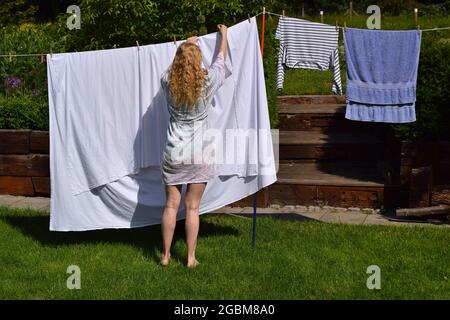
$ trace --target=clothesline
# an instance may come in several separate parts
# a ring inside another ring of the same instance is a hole
[[[446,30],[450,30],[450,27],[440,27],[438,28],[422,29],[419,31],[433,31]],[[269,15],[271,15],[281,17],[290,17],[285,15],[270,12],[266,11],[265,13]],[[337,28],[343,29],[346,27],[337,26],[339,27]],[[258,16],[264,13],[262,12],[261,12],[256,15],[257,16]]]
[[[0,54],[0,57],[9,57],[9,58],[13,57],[17,57],[38,56],[42,56],[48,54],[53,54],[53,52],[49,52],[51,53],[34,53],[14,54]],[[426,32],[431,31],[433,31],[450,30],[450,27],[437,27],[439,28],[421,29],[420,31]],[[288,16],[271,12],[265,10],[265,14],[281,17],[288,17]],[[263,12],[259,12],[253,17],[256,17],[263,14]],[[340,29],[345,29],[345,27],[337,26]]]

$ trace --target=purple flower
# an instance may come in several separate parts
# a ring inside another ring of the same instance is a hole
[[[31,93],[31,96],[34,97],[38,96],[39,94],[39,90],[37,89],[33,89]]]
[[[22,81],[19,77],[15,76],[7,76],[5,79],[4,84],[6,89],[12,89],[12,90],[20,88],[22,85]]]

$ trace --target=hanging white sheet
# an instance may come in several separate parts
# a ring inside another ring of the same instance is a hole
[[[161,178],[161,156],[165,142],[168,119],[167,107],[161,89],[160,76],[172,62],[177,46],[172,42],[145,46],[47,55],[50,125],[50,177],[51,181],[50,230],[59,231],[77,231],[108,228],[126,228],[160,224],[165,201],[164,187]],[[212,211],[252,194],[276,181],[275,166],[262,62],[255,17],[228,28],[229,56],[226,63],[232,74],[219,90],[209,111],[209,125],[225,137],[227,133],[237,136],[237,142],[232,148],[241,150],[241,157],[227,158],[232,153],[229,146],[225,149],[227,139],[218,139],[218,150],[223,150],[224,161],[218,165],[219,175],[208,184],[201,202],[200,214]],[[214,33],[200,37],[199,44],[202,51],[205,65],[210,65],[218,48],[218,36]],[[256,143],[247,143],[241,138],[257,130]],[[184,218],[185,214],[183,204],[178,215],[178,220]]]

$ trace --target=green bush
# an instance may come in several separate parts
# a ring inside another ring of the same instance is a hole
[[[69,14],[65,13],[58,16],[57,21],[59,32],[59,37],[64,45],[66,51],[75,51],[103,49],[117,47],[135,46],[137,41],[142,44],[147,44],[171,41],[174,36],[178,39],[184,39],[190,36],[216,31],[216,24],[223,23],[229,25],[233,24],[235,20],[239,21],[247,18],[248,14],[253,15],[261,11],[264,6],[279,11],[282,6],[282,1],[268,0],[233,0],[229,1],[207,0],[202,1],[180,0],[153,1],[149,0],[132,0],[128,1],[112,0],[107,2],[102,0],[82,0],[79,5],[81,13],[81,28],[70,30],[65,26]]]
[[[30,92],[23,91],[14,95],[0,95],[0,128],[17,129],[25,129],[48,130],[49,126],[48,119],[49,121],[48,106],[46,97],[40,98],[32,96]]]
[[[0,11],[0,26],[15,25],[23,23],[34,22],[38,8],[38,6],[33,4],[28,0],[21,0],[9,1],[1,0]]]
[[[265,35],[264,54],[263,58],[264,70],[266,89],[270,119],[272,128],[278,128],[278,108],[276,102],[277,97],[276,86],[276,72],[277,74],[276,66],[278,51],[278,42],[275,38],[275,32],[277,25],[278,19],[266,18],[265,31]],[[261,19],[258,19],[259,25],[260,25]]]
[[[30,53],[44,53],[48,52],[53,44],[53,50],[57,53],[58,47],[53,39],[56,39],[55,28],[50,24],[44,24],[40,25],[27,23],[19,26],[11,26],[0,28],[0,52],[5,53],[19,54]],[[7,90],[4,82],[7,77],[12,76],[19,77],[22,83],[21,88],[28,90],[37,90],[41,95],[46,95],[47,89],[47,73],[45,59],[43,64],[40,56],[29,56],[27,57],[12,57],[11,60],[7,57],[0,58],[0,94],[5,94]]]
[[[417,83],[417,92],[416,111],[417,121],[410,124],[395,125],[393,128],[396,136],[402,139],[413,140],[428,140],[441,139],[450,140],[450,87],[449,83],[450,77],[450,37],[442,38],[445,33],[449,34],[449,32],[437,32],[431,33],[429,32],[423,35]]]
[[[23,57],[0,58],[0,128],[18,129],[23,128],[42,130],[48,130],[48,106],[47,83],[47,72],[45,58],[42,64],[40,56]],[[18,26],[8,26],[0,29],[0,52],[5,53],[19,54],[28,53],[45,53],[49,51],[49,44],[54,43],[55,36],[54,27],[50,24],[45,24],[41,25],[37,24],[26,23]],[[56,53],[58,48],[54,47]]]

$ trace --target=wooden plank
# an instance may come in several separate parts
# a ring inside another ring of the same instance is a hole
[[[368,134],[360,133],[358,135],[347,133],[337,132],[323,133],[319,132],[303,131],[280,131],[280,144],[299,145],[297,144],[305,145],[303,144],[322,145],[334,145],[339,144],[356,145],[381,144],[381,141],[372,134]]]
[[[450,206],[448,205],[441,205],[439,206],[426,207],[418,208],[407,208],[397,209],[396,211],[396,215],[399,216],[420,216],[439,215],[450,214]]]
[[[50,177],[32,177],[32,181],[34,189],[36,195],[45,196],[49,196],[50,194]]]
[[[329,145],[279,145],[279,156],[281,160],[299,160],[306,159],[329,160],[365,161],[376,161],[382,159],[382,145],[368,145],[364,146],[344,145],[335,145],[337,146]]]
[[[43,154],[28,154],[26,155],[0,155],[0,175],[19,176],[50,176],[49,161],[49,155]]]
[[[362,162],[340,163],[316,162],[317,163],[299,162],[292,163],[281,163],[279,167],[277,183],[286,184],[311,185],[320,186],[318,185],[344,187],[383,187],[385,183],[379,174],[376,169],[375,164],[369,164]]]
[[[409,202],[409,208],[422,207],[426,207],[430,206],[431,202],[431,198],[433,186],[433,182],[432,178],[433,172],[431,165],[427,167],[413,168],[411,172]]]
[[[30,134],[30,153],[39,153],[48,154],[49,152],[49,132],[47,131],[40,131],[33,130]]]
[[[327,205],[343,207],[357,207],[378,208],[384,204],[384,188],[373,188],[347,187],[343,187],[303,185],[275,184],[269,187],[269,204],[290,205]]]
[[[263,208],[268,206],[268,192],[267,188],[263,188],[257,192],[257,207]],[[254,195],[249,195],[251,196],[246,197],[231,204],[229,205],[232,207],[253,207],[254,199]]]
[[[292,95],[290,96],[278,96],[277,101],[278,105],[285,104],[346,104],[346,100],[345,96],[331,95]]]
[[[319,186],[318,189],[318,196],[320,200],[329,205],[335,206],[346,207],[358,207],[379,208],[383,203],[383,192],[384,188],[367,188],[353,187],[355,188],[345,187]]]
[[[298,114],[311,115],[309,114],[315,115],[319,114],[331,116],[338,114],[342,117],[345,112],[346,104],[281,104],[278,109],[279,114]]]
[[[29,152],[29,138],[31,130],[25,129],[14,130],[10,129],[0,129],[0,154],[25,154]]]
[[[0,176],[0,194],[20,195],[25,196],[34,196],[34,191],[32,182],[31,177],[26,177],[4,176]]]
[[[317,205],[317,186],[292,185],[275,183],[269,187],[269,204],[288,205]]]

